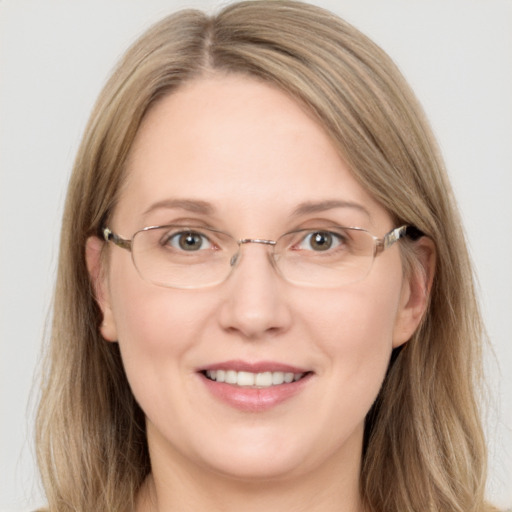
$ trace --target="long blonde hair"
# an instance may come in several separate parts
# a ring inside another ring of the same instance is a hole
[[[136,494],[150,470],[144,415],[135,401],[126,380],[117,345],[103,341],[98,329],[101,319],[85,263],[86,238],[97,233],[114,208],[123,178],[124,164],[141,121],[152,104],[187,81],[211,71],[248,74],[276,85],[309,109],[322,123],[356,178],[388,210],[398,224],[412,224],[432,238],[437,248],[437,267],[429,307],[421,327],[401,351],[395,353],[379,397],[367,417],[360,490],[369,511],[428,511],[479,512],[487,509],[484,500],[486,453],[475,390],[479,388],[482,327],[474,290],[472,272],[459,219],[440,154],[420,106],[391,59],[364,35],[332,14],[312,5],[288,1],[252,1],[232,4],[213,17],[191,10],[179,12],[156,24],[129,49],[99,97],[79,149],[68,191],[63,223],[51,337],[42,384],[42,397],[37,420],[37,447],[39,464],[51,512],[132,509]]]

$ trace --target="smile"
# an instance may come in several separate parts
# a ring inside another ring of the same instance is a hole
[[[254,413],[267,411],[301,394],[313,384],[315,372],[307,368],[294,366],[274,361],[249,362],[240,360],[232,360],[212,364],[209,366],[198,369],[197,374],[210,395],[221,402],[238,411]]]
[[[242,387],[269,388],[269,387],[292,383],[301,379],[307,374],[303,373],[298,373],[278,371],[273,372],[269,371],[257,373],[247,371],[223,370],[208,370],[204,373],[208,379],[220,383],[224,383]]]

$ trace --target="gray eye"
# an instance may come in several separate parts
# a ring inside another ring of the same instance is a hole
[[[311,250],[317,252],[327,251],[334,248],[338,247],[341,243],[340,236],[334,233],[327,231],[315,231],[306,235],[303,239],[299,245],[299,248],[303,250]]]
[[[191,231],[177,233],[169,237],[166,244],[169,245],[173,248],[189,252],[192,252],[211,248],[212,246],[208,238],[204,235],[200,233]]]

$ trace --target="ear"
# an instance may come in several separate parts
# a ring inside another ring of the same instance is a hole
[[[117,330],[111,305],[107,274],[104,267],[104,262],[102,256],[102,250],[104,246],[104,242],[94,235],[87,239],[85,253],[87,266],[91,282],[94,290],[95,298],[103,314],[103,318],[100,327],[100,332],[105,340],[114,342],[117,341]]]
[[[429,238],[425,236],[414,242],[414,256],[412,257],[411,268],[404,280],[400,300],[399,310],[397,316],[393,337],[393,348],[400,346],[409,340],[419,326],[428,307],[430,294],[435,273],[436,257],[436,251],[434,242]]]

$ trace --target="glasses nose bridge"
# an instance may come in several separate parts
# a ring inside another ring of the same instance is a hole
[[[273,240],[263,239],[243,238],[245,239],[239,239],[237,242],[239,246],[250,243],[253,243],[266,245],[275,246],[277,242]]]
[[[230,262],[230,266],[233,267],[237,264],[240,258],[240,252],[243,245],[251,244],[251,243],[264,245],[272,247],[271,253],[273,254],[273,251],[277,243],[275,240],[262,239],[256,238],[246,238],[237,240],[238,248],[237,252],[231,257]]]

